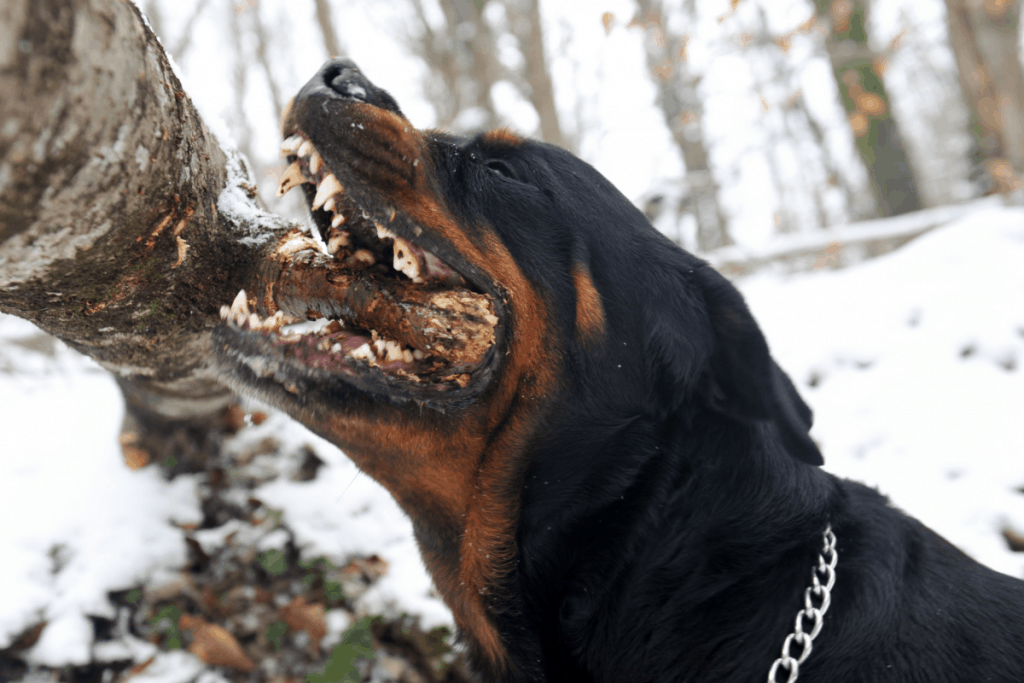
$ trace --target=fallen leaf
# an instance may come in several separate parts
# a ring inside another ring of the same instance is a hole
[[[233,635],[225,629],[217,625],[203,622],[196,627],[192,642],[188,650],[206,663],[216,666],[226,666],[245,672],[252,671],[256,665],[249,659]],[[201,620],[193,618],[189,621],[194,623]]]
[[[280,610],[281,619],[294,631],[306,631],[312,638],[317,645],[327,632],[324,616],[325,611],[322,603],[306,603],[305,597],[297,596],[287,605]]]

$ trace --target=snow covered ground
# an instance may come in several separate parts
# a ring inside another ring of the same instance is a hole
[[[1000,532],[1007,527],[1024,533],[1024,439],[1024,211],[1017,209],[983,210],[920,238],[895,253],[843,271],[814,272],[785,279],[763,275],[739,283],[781,364],[789,372],[817,416],[813,436],[822,444],[827,470],[877,486],[900,507],[923,520],[974,557],[1000,571],[1024,578],[1024,554],[1010,552]],[[0,315],[0,547],[5,551],[0,566],[0,650],[42,617],[49,622],[30,656],[37,662],[55,665],[86,662],[93,656],[89,615],[114,616],[106,592],[157,582],[185,561],[184,528],[200,520],[196,476],[165,482],[153,466],[132,472],[124,465],[117,439],[123,406],[113,381],[92,363],[58,344],[52,351],[29,323]],[[451,619],[444,605],[432,595],[407,522],[385,491],[355,469],[339,451],[279,415],[244,432],[253,440],[270,433],[296,448],[309,443],[327,463],[310,483],[275,479],[256,493],[269,506],[279,510],[306,557],[325,555],[339,562],[352,553],[378,553],[390,563],[389,573],[359,601],[368,612],[392,607],[423,615],[427,626]],[[169,659],[151,664],[146,681],[192,681],[201,668]]]

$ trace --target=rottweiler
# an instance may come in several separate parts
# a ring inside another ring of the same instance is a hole
[[[212,339],[221,375],[234,390],[268,401],[341,448],[365,472],[387,488],[411,519],[424,563],[452,613],[481,681],[759,683],[766,680],[835,683],[1024,681],[1024,582],[984,568],[870,488],[829,475],[809,432],[812,414],[773,357],[738,290],[706,263],[669,242],[596,170],[564,150],[499,130],[468,137],[414,129],[390,94],[372,84],[350,60],[326,63],[291,102],[284,116],[282,152],[289,162],[279,189],[302,188],[319,235],[290,234],[277,246],[277,264],[253,290],[225,306]]]

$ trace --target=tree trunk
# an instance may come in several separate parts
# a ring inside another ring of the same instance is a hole
[[[490,90],[500,78],[501,70],[494,52],[494,37],[482,14],[489,0],[453,0],[440,3],[445,22],[440,31],[436,31],[430,26],[422,0],[410,0],[418,21],[421,35],[411,39],[411,47],[425,62],[433,78],[426,95],[437,112],[438,127],[451,129],[457,133],[467,133],[497,126],[499,122]]]
[[[921,204],[912,171],[881,75],[881,65],[868,45],[867,24],[867,0],[815,0],[818,16],[826,28],[825,42],[838,88],[854,134],[856,147],[866,167],[880,216],[890,216],[921,209]]]
[[[1017,1],[999,2],[992,0],[946,0],[949,39],[956,59],[960,86],[970,114],[969,129],[973,143],[971,162],[988,177],[988,191],[1005,192],[1019,189],[1024,171],[1024,73],[1018,53],[1018,30],[1021,4]]]
[[[523,72],[526,86],[524,94],[538,113],[540,125],[540,137],[545,141],[568,149],[569,147],[561,129],[555,103],[554,90],[545,53],[543,38],[543,30],[538,0],[506,0],[506,6],[510,16],[511,32],[516,37],[525,60]]]
[[[699,93],[700,76],[693,73],[688,67],[685,54],[687,37],[670,34],[660,0],[637,0],[638,16],[632,23],[642,26],[648,34],[645,41],[648,68],[658,89],[658,101],[672,136],[682,155],[686,170],[686,180],[689,187],[689,210],[695,217],[697,225],[697,250],[705,252],[732,243],[718,201],[718,187],[711,170],[702,128],[703,106]],[[691,16],[695,13],[692,0],[688,0],[686,7]]]
[[[277,245],[274,236],[295,227],[258,209],[254,202],[255,190],[242,158],[223,152],[202,121],[135,5],[117,0],[0,0],[0,233],[0,311],[26,318],[112,371],[126,391],[130,411],[137,407],[149,421],[204,421],[221,411],[233,398],[207,367],[210,329],[219,321],[219,309],[242,288],[254,289],[260,268]]]
[[[330,5],[328,0],[315,0],[316,10],[316,17],[324,42],[326,51],[330,57],[341,57],[345,56],[345,52],[335,31]]]

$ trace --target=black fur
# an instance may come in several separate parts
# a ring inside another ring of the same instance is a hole
[[[877,492],[809,466],[823,462],[807,434],[812,414],[770,356],[762,335],[736,289],[706,265],[657,234],[631,205],[589,166],[562,151],[534,142],[503,153],[528,188],[504,180],[461,189],[454,202],[469,195],[543,289],[558,303],[563,334],[571,332],[571,293],[566,277],[571,253],[585,253],[606,310],[608,337],[596,351],[567,346],[565,393],[539,445],[525,485],[518,541],[520,560],[519,590],[550,681],[764,681],[799,610],[827,523],[838,537],[839,562],[831,609],[798,680],[809,683],[1024,681],[1024,583],[977,564],[925,526],[900,512]]]

